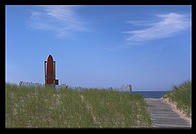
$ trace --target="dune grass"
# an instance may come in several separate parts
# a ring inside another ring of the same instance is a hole
[[[151,127],[151,123],[150,116],[147,111],[147,106],[142,95],[131,95],[128,93],[122,93],[117,91],[101,89],[83,89],[79,91],[69,88],[61,88],[57,90],[49,87],[27,87],[14,85],[10,84],[6,84],[6,128],[139,128],[146,128]]]
[[[183,113],[187,115],[187,117],[191,117],[192,113],[192,83],[191,81],[187,81],[178,86],[174,86],[173,90],[169,91],[166,95],[163,96],[163,98],[168,98],[170,102],[174,102],[172,103],[176,104],[177,108],[178,109],[182,111]]]

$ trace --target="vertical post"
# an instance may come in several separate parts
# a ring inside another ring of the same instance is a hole
[[[53,78],[53,87],[55,88],[56,87],[55,82],[55,61],[53,61],[53,73],[54,71]]]
[[[128,85],[130,92],[131,95],[132,93],[132,88],[131,84]]]
[[[48,61],[44,61],[44,66],[45,78],[45,86],[46,84],[47,77],[46,66],[46,62]]]
[[[55,83],[55,78],[56,80],[55,71],[55,61],[53,61],[53,64],[54,68],[53,66],[54,72],[54,80],[53,78],[54,81],[54,85]]]

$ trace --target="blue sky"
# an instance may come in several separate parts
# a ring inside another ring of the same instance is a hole
[[[56,62],[56,78],[59,79],[59,84],[67,84],[71,86],[78,86],[90,88],[108,88],[110,87],[117,88],[127,84],[132,84],[133,91],[146,90],[151,90],[155,91],[164,90],[169,90],[175,85],[177,85],[187,80],[191,80],[191,50],[192,52],[191,43],[191,6],[171,6],[165,5],[161,6],[123,5],[76,5],[58,6],[36,5],[32,6],[28,5],[21,6],[8,5],[6,9],[6,82],[18,84],[21,81],[40,83],[44,84],[44,62],[50,53]]]

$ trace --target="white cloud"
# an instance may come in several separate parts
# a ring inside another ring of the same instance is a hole
[[[130,42],[134,42],[136,43],[149,40],[153,40],[163,38],[169,37],[174,35],[179,32],[184,30],[187,29],[190,23],[190,20],[184,15],[179,14],[175,13],[171,13],[167,14],[157,15],[157,17],[161,19],[159,22],[151,23],[153,24],[148,24],[150,27],[138,30],[134,30],[125,32],[124,33],[130,34],[130,37],[126,39]],[[134,21],[128,21],[131,22],[133,24]]]
[[[48,30],[54,32],[59,37],[63,37],[71,33],[69,32],[78,31],[86,31],[85,23],[82,21],[76,13],[75,10],[78,6],[66,6],[58,5],[56,6],[40,6],[36,9],[38,10],[31,10],[31,16],[28,24],[33,28],[43,30]]]

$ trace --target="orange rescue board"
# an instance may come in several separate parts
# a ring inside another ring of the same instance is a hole
[[[46,83],[49,84],[54,84],[54,67],[53,63],[54,65],[53,59],[51,55],[49,55],[47,61],[47,78]]]

